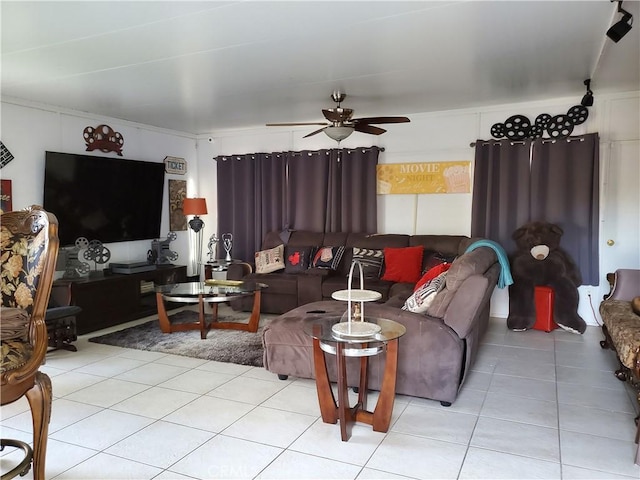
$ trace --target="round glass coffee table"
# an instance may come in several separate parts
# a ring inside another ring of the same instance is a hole
[[[233,329],[251,332],[257,332],[260,316],[260,308],[261,290],[268,287],[264,284],[252,281],[208,280],[204,282],[195,282],[161,285],[155,286],[159,324],[163,333],[169,333],[188,330],[200,330],[202,340],[206,338],[209,329]],[[252,312],[248,323],[218,321],[217,314],[217,304],[227,302],[239,298],[253,295],[254,301]],[[172,324],[168,317],[164,301],[183,303],[198,303],[199,307],[198,322]],[[204,303],[211,304],[213,311],[213,319],[210,323],[205,322]]]
[[[334,424],[339,421],[342,441],[347,441],[350,437],[353,423],[357,421],[371,425],[374,431],[387,432],[389,427],[394,404],[397,369],[398,339],[407,332],[401,323],[386,319],[365,316],[365,322],[356,322],[372,328],[358,328],[336,329],[335,325],[341,322],[343,317],[317,315],[305,320],[304,331],[313,338],[315,374],[318,397],[323,421]],[[368,357],[386,352],[385,369],[378,400],[373,412],[367,410],[367,377]],[[360,357],[360,377],[357,403],[353,407],[349,405],[346,372],[346,357]],[[325,352],[335,356],[337,364],[337,375],[338,399],[337,404],[331,387],[327,367]]]

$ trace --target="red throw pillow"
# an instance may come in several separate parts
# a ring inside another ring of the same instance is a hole
[[[418,290],[421,286],[428,282],[442,273],[447,271],[451,267],[451,263],[442,263],[435,266],[428,270],[416,284],[414,288],[414,292]]]
[[[393,248],[384,248],[384,257],[385,269],[381,280],[406,283],[415,283],[420,278],[422,259],[424,249],[421,245],[415,247]]]

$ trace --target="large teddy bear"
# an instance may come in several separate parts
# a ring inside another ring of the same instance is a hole
[[[507,321],[508,328],[518,331],[530,329],[535,324],[536,314],[534,299],[534,286],[548,286],[554,289],[555,296],[553,308],[554,321],[561,327],[574,333],[584,333],[587,324],[577,313],[579,297],[577,288],[581,283],[581,276],[578,268],[570,256],[559,247],[560,241],[563,231],[559,226],[545,222],[531,222],[520,227],[512,235],[518,248],[511,258],[511,271],[514,282],[509,288],[509,315]]]

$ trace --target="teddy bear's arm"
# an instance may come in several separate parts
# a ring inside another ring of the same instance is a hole
[[[564,258],[565,265],[566,271],[566,276],[571,279],[571,280],[576,287],[582,286],[582,280],[581,273],[577,265],[569,254],[562,249],[558,249],[559,253],[561,253]]]

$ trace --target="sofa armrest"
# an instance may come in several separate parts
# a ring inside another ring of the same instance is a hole
[[[473,326],[476,316],[480,314],[482,304],[486,299],[489,286],[489,279],[481,275],[473,275],[465,280],[459,288],[450,303],[444,316],[444,322],[458,334],[460,338],[465,338]]]
[[[229,265],[227,272],[227,279],[232,280],[242,280],[247,275],[253,272],[253,268],[250,264],[243,262],[239,262],[237,263],[233,263]]]

